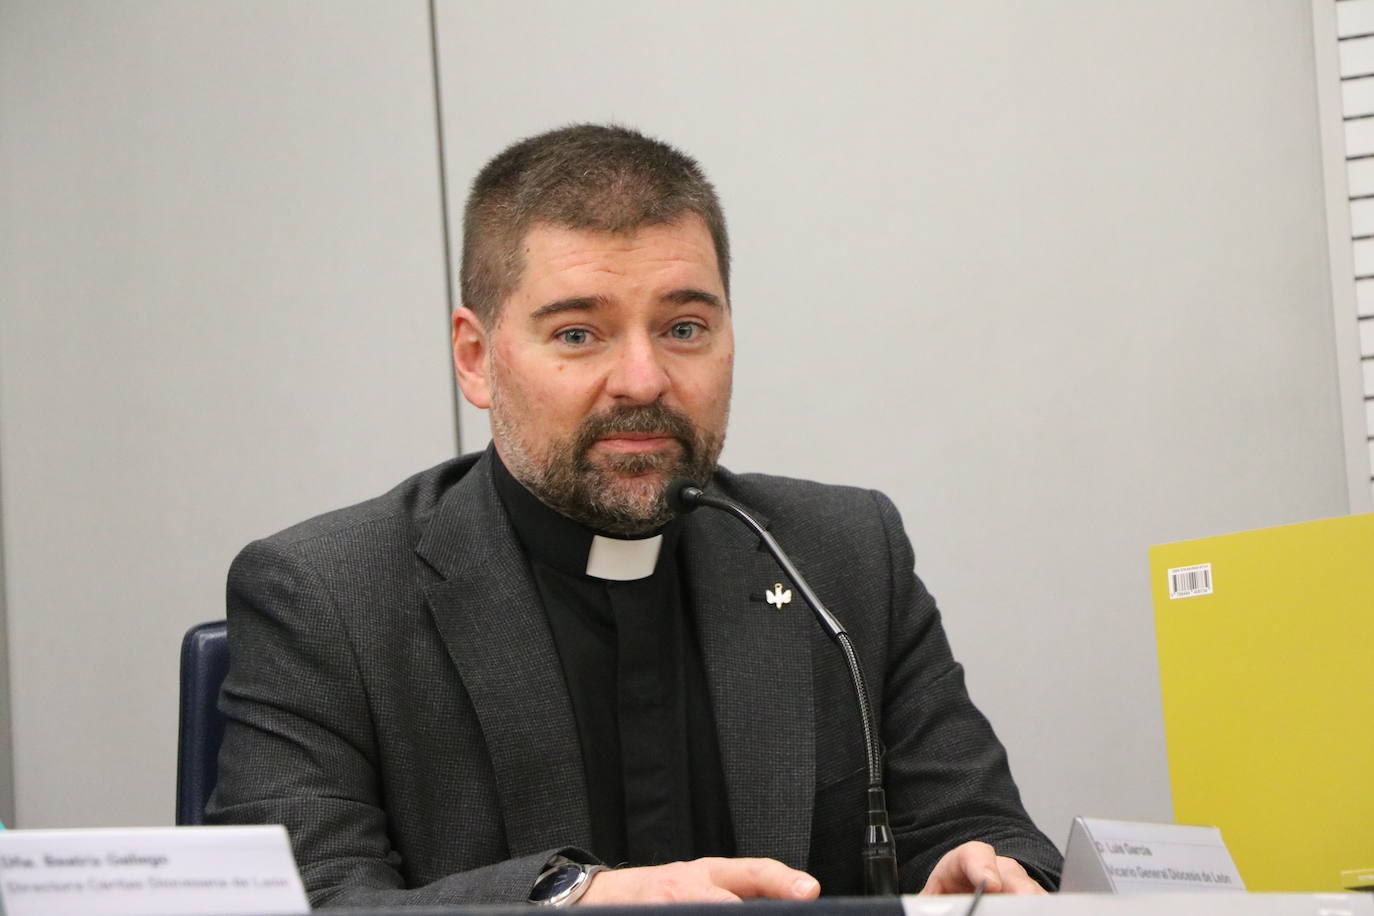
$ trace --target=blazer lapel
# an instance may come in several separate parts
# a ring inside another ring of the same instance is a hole
[[[719,742],[738,855],[774,857],[794,867],[806,868],[809,849],[815,778],[813,691],[810,650],[811,630],[816,624],[799,594],[780,608],[764,601],[764,593],[785,578],[771,557],[760,549],[755,537],[731,518],[702,509],[688,518],[683,549],[689,598],[696,617],[719,738]]]
[[[489,458],[482,458],[445,498],[432,518],[417,551],[446,578],[425,590],[435,623],[474,705],[492,762],[512,857],[557,846],[590,846],[590,820],[578,734],[559,659],[536,588],[523,555],[491,481]]]

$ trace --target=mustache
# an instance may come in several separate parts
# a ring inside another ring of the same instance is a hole
[[[677,440],[689,458],[695,452],[696,430],[685,414],[659,402],[653,404],[625,406],[587,417],[580,425],[577,436],[575,454],[583,457],[598,440],[614,433],[663,433]]]

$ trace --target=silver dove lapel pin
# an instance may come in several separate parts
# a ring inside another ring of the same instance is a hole
[[[790,589],[784,590],[782,583],[775,583],[774,590],[764,592],[767,603],[774,606],[780,610],[792,600],[792,592]]]

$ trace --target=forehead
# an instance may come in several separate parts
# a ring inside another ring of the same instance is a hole
[[[681,283],[707,287],[723,299],[723,287],[712,238],[702,218],[689,213],[675,221],[644,226],[625,233],[575,228],[549,223],[536,223],[526,234],[521,245],[523,271],[512,298],[521,299],[552,287],[577,286],[617,287],[648,292],[657,286],[666,289]],[[589,294],[599,291],[591,288],[583,291]]]

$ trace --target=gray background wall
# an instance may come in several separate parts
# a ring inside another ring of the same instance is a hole
[[[178,645],[187,626],[222,614],[227,563],[247,540],[385,488],[417,468],[453,453],[454,429],[446,360],[446,315],[427,13],[422,4],[307,2],[35,2],[5,2],[0,23],[0,163],[0,451],[17,820],[23,826],[170,823],[173,813]]]
[[[1032,815],[1061,843],[1073,814],[1170,819],[1145,549],[1154,543],[1349,511],[1332,324],[1310,4],[1250,0],[857,5],[697,2],[688,18],[670,4],[495,2],[442,0],[437,18],[452,205],[482,161],[513,138],[572,120],[620,118],[698,154],[723,193],[736,247],[737,390],[728,465],[881,487],[897,500],[977,699],[1006,739]],[[240,543],[309,514],[371,494],[453,450],[436,141],[424,3],[80,3],[0,0],[0,458],[17,818],[23,826],[168,822],[171,818],[176,642],[185,626],[218,613],[224,568]],[[485,418],[463,411],[463,446],[485,442]]]

